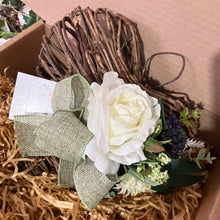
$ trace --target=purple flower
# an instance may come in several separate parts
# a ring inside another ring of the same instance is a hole
[[[183,149],[184,149],[187,138],[184,130],[183,129],[184,124],[182,123],[177,119],[175,114],[173,114],[169,116],[167,124],[167,130],[161,132],[160,137],[160,139],[163,139],[168,138],[172,140],[170,144],[165,145],[165,147],[168,152],[171,156],[171,157],[175,157],[179,154],[183,153]]]

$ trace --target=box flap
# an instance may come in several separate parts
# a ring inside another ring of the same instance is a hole
[[[220,116],[220,96],[217,94],[220,89],[220,79],[219,75],[220,69],[220,15],[219,11],[220,5],[220,1],[215,0],[208,2],[204,0],[196,1],[190,1],[186,0],[182,1],[161,1],[163,0],[155,1],[151,0],[147,1],[142,0],[138,1],[133,0],[129,1],[124,0],[118,1],[114,0],[104,1],[98,0],[76,1],[65,0],[61,1],[57,0],[51,0],[47,1],[41,0],[36,1],[30,0],[24,0],[25,3],[43,18],[45,19],[48,24],[52,24],[63,17],[67,13],[79,5],[83,8],[89,6],[93,9],[100,7],[105,7],[117,12],[121,13],[137,23],[145,46],[145,52],[146,58],[157,52],[167,51],[178,52],[184,55],[187,59],[186,68],[181,79],[171,84],[167,88],[188,93],[192,99],[198,102],[202,102],[207,110]],[[162,56],[155,59],[151,68],[151,75],[163,83],[172,79],[177,75],[182,65],[181,60],[171,56]]]
[[[45,32],[45,29],[44,24],[42,21],[38,21],[38,22],[34,24],[30,27],[17,35],[0,47],[0,72],[3,73],[6,67],[7,69],[7,75],[12,77],[15,78],[18,71],[20,71],[34,75],[36,71],[35,71],[38,60],[38,57],[35,55],[40,53],[41,46],[42,36]]]

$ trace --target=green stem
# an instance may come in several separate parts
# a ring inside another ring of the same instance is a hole
[[[19,32],[9,32],[11,33],[7,33],[8,37],[8,38],[6,39],[11,38],[17,35]]]
[[[173,140],[165,140],[163,141],[159,141],[159,142],[161,145],[166,144],[171,142]]]
[[[180,118],[180,120],[181,122],[188,119],[192,117],[190,114],[188,117]]]
[[[9,32],[7,33],[3,31],[0,31],[0,38],[8,39],[13,37],[17,35],[19,32]]]
[[[6,19],[6,22],[10,28],[11,29],[15,32],[17,32],[13,25]]]

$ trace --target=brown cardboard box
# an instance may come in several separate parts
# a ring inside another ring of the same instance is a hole
[[[88,6],[94,9],[102,6],[123,14],[138,24],[139,30],[145,46],[145,52],[146,58],[154,53],[165,51],[178,52],[184,55],[187,59],[186,68],[181,79],[166,87],[175,91],[187,92],[191,98],[197,102],[202,102],[205,108],[202,114],[201,125],[200,138],[206,141],[214,146],[215,156],[220,157],[220,149],[218,145],[220,141],[219,129],[220,125],[220,99],[218,93],[220,86],[220,80],[219,76],[220,68],[220,15],[219,11],[220,7],[220,2],[216,0],[210,1],[201,0],[192,2],[188,0],[178,1],[171,0],[165,1],[160,0],[156,1],[152,0],[144,1],[145,0],[136,1],[132,0],[128,1],[124,0],[118,1],[114,0],[104,1],[98,0],[74,1],[66,0],[60,1],[58,0],[39,1],[22,0],[40,16],[45,19],[47,23],[51,25],[80,4],[82,8]],[[43,22],[39,22],[26,30],[4,45],[0,47],[0,72],[6,67],[10,66],[9,73],[14,74],[19,71],[35,74],[35,67],[37,63],[37,56],[40,50],[41,35],[45,32]],[[204,197],[201,202],[201,205],[197,213],[196,220],[216,220],[220,219],[220,178],[219,174],[220,166],[220,161],[219,159],[214,162],[209,179],[204,189]],[[180,60],[172,57],[162,57],[155,60],[151,69],[151,75],[162,83],[175,77],[181,67]]]
[[[41,46],[41,42],[42,36],[45,32],[45,27],[43,22],[39,21],[10,40],[1,46],[0,47],[0,70],[1,74],[3,72],[5,68],[9,67],[7,71],[7,73],[13,76],[14,78],[16,75],[17,71],[25,72],[30,74],[34,74]]]

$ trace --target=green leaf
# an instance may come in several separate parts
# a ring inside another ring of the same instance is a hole
[[[22,6],[24,4],[19,0],[5,0],[1,3],[3,4],[8,5],[14,6],[12,7],[18,8]]]
[[[148,164],[153,162],[150,160],[149,161],[147,160],[139,162],[138,162],[133,165],[137,166],[141,166],[143,164]],[[128,172],[128,168],[127,169],[126,167],[125,172]],[[130,166],[125,166],[128,167]]]
[[[8,36],[6,32],[2,31],[0,31],[0,37],[6,39],[8,38]]]
[[[205,158],[206,150],[205,148],[204,148],[200,150],[197,156],[198,159],[204,159]]]
[[[182,123],[186,126],[192,127],[192,125],[189,120],[181,120]]]
[[[144,177],[144,181],[141,181],[147,184],[152,186],[156,186],[160,184],[160,183],[154,181],[146,177]]]
[[[31,10],[29,13],[29,16],[23,16],[24,20],[25,20],[26,24],[23,25],[23,29],[26,29],[27,28],[38,21],[39,19],[39,18],[36,14],[36,13]]]
[[[166,125],[165,115],[164,110],[163,102],[162,98],[159,98],[158,102],[160,103],[161,109],[161,117],[160,117],[162,120],[162,124],[164,128]]]
[[[124,165],[123,166],[125,173],[129,172],[128,171],[128,166]]]
[[[13,37],[17,35],[19,33],[17,32],[10,32],[8,33],[7,34],[7,38],[5,39],[8,39]]]
[[[152,161],[156,161],[157,157],[158,156],[153,153],[148,151],[144,151],[145,157],[146,157],[148,161],[149,159],[152,163]]]
[[[183,159],[173,159],[168,165],[164,166],[168,171],[169,178],[167,182],[168,185],[176,187],[183,187],[195,184],[195,183],[200,181],[205,177],[203,176],[196,176],[191,174],[201,174],[203,171],[203,169],[200,169],[195,162]]]
[[[192,160],[197,164],[199,168],[203,168],[201,166],[198,158],[193,158]]]
[[[1,4],[9,5],[9,0],[5,0],[1,2],[3,3]]]
[[[164,185],[162,183],[161,185],[153,186],[152,185],[151,190],[162,193],[167,194],[172,192],[173,191]]]
[[[192,161],[187,160],[183,159],[172,159],[170,163],[167,165],[169,165],[168,172],[172,172],[174,174],[183,174],[196,173],[200,173],[204,171],[205,170],[201,169]]]
[[[215,157],[210,157],[210,152],[209,152],[206,157],[206,161],[210,163],[211,164],[213,163],[211,162],[217,158]]]
[[[17,35],[19,33],[17,32],[11,32],[7,33],[3,31],[0,30],[0,38],[9,39]]]
[[[148,178],[143,176],[142,173],[138,173],[136,169],[137,168],[135,168],[131,166],[129,166],[128,173],[129,173],[134,177],[140,181],[149,185],[154,186],[155,186],[160,184]]]
[[[210,155],[210,151],[206,156],[206,149],[204,148],[202,148],[199,152],[196,158],[192,158],[192,159],[198,166],[199,167],[201,168],[200,161],[203,160],[207,161],[208,163],[212,164],[212,161],[216,159],[216,157],[211,157]]]
[[[128,174],[129,173],[137,179],[143,182],[144,180],[144,176],[140,173],[138,173],[136,169],[134,167],[130,166],[128,170]]]
[[[189,186],[201,181],[204,177],[205,176],[200,176],[184,175],[174,175],[176,176],[172,176],[172,178],[168,179],[167,184],[174,187],[184,187]]]
[[[200,117],[200,111],[199,113],[198,109],[196,109],[192,111],[192,114],[191,114],[194,119],[199,119]]]
[[[24,4],[19,0],[10,0],[11,5],[16,8],[18,8],[22,6]]]
[[[157,137],[161,132],[163,128],[163,125],[162,120],[159,119],[159,122],[156,127],[154,133],[150,136],[154,137]]]
[[[151,145],[151,144],[155,142],[155,141],[154,137],[151,136],[150,135],[144,143],[145,148],[146,147]]]
[[[186,107],[187,108],[183,108],[185,109],[181,112],[180,117],[183,118],[187,117],[189,113],[189,109]]]
[[[158,143],[162,144],[160,145],[166,144],[172,142],[172,141],[173,140],[170,139],[166,140],[158,141]]]
[[[0,20],[0,27],[3,27],[5,23],[3,20]]]
[[[192,160],[191,156],[192,150],[192,148],[190,148],[190,149],[185,151],[185,152],[180,155],[179,154],[179,158],[183,159],[187,159]]]

